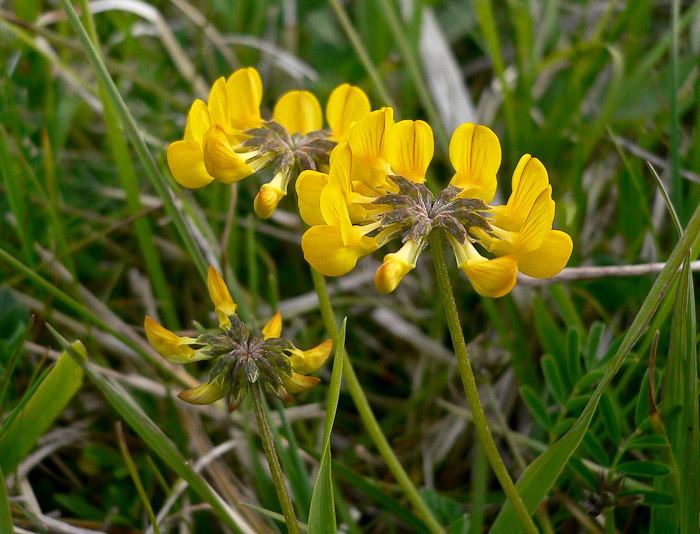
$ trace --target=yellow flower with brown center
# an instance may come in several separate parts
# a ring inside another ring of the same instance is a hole
[[[553,277],[565,266],[572,252],[572,242],[567,233],[552,229],[555,207],[546,171],[540,161],[528,155],[522,157],[512,177],[512,193],[506,205],[492,206],[501,159],[500,143],[495,133],[485,126],[466,123],[456,129],[449,144],[449,158],[455,170],[449,186],[435,196],[423,183],[435,149],[431,127],[423,121],[394,122],[391,107],[369,113],[358,121],[349,133],[347,142],[339,144],[330,156],[330,172],[304,171],[296,182],[301,217],[311,226],[301,239],[306,260],[319,272],[327,276],[340,276],[353,269],[359,259],[398,237],[403,244],[398,251],[386,255],[375,276],[375,285],[380,292],[391,293],[415,266],[418,257],[427,245],[430,233],[439,229],[449,240],[459,267],[468,277],[476,291],[483,296],[500,297],[512,291],[519,271],[537,278]]]
[[[295,347],[290,340],[281,337],[282,317],[277,312],[260,331],[250,330],[236,315],[236,306],[222,277],[215,268],[210,267],[208,273],[208,290],[219,320],[220,333],[207,332],[194,337],[180,336],[166,329],[147,315],[144,325],[148,340],[161,356],[172,363],[181,364],[210,359],[215,361],[205,382],[194,388],[183,391],[178,396],[185,401],[195,404],[209,404],[225,397],[231,410],[237,405],[250,385],[261,383],[267,391],[281,397],[307,390],[320,382],[319,378],[307,375],[319,369],[326,362],[333,344],[329,339],[309,350],[303,351]]]
[[[261,187],[254,203],[255,212],[262,218],[270,217],[287,191],[288,184],[301,170],[326,168],[330,152],[335,144],[346,140],[350,130],[355,122],[370,112],[369,99],[361,89],[347,84],[339,85],[331,94],[326,105],[326,118],[329,129],[324,129],[322,107],[311,92],[296,90],[287,92],[277,101],[270,119],[265,121],[260,111],[263,93],[262,81],[256,69],[248,67],[236,70],[228,79],[220,78],[213,84],[206,103],[198,98],[192,105],[188,114],[183,139],[170,144],[167,153],[168,164],[176,181],[187,188],[200,188],[215,180],[228,184],[239,181],[266,167],[273,168],[273,178]]]

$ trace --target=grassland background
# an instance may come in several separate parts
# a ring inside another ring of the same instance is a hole
[[[656,169],[684,226],[700,201],[700,9],[697,2],[544,0],[399,2],[360,0],[350,2],[243,0],[144,2],[105,0],[93,3],[96,28],[109,69],[148,146],[166,176],[165,147],[181,137],[186,111],[214,80],[239,66],[256,65],[264,80],[266,110],[286,89],[309,88],[324,101],[335,85],[348,81],[366,89],[375,107],[392,103],[400,118],[428,118],[436,131],[436,155],[429,178],[444,185],[451,175],[444,142],[458,123],[470,120],[491,126],[503,144],[499,195],[507,199],[511,171],[522,153],[537,155],[547,167],[557,207],[556,224],[575,240],[570,266],[622,266],[664,261],[679,238],[648,160]],[[119,383],[187,458],[217,457],[201,471],[217,491],[258,531],[285,528],[259,511],[279,509],[246,404],[228,418],[222,408],[192,409],[173,396],[181,384],[148,358],[141,325],[146,313],[159,317],[172,329],[191,330],[193,320],[213,324],[204,284],[143,165],[107,110],[88,59],[58,4],[30,0],[0,4],[0,404],[0,424],[34,390],[62,348],[44,326],[49,323],[70,340],[81,339],[102,376]],[[504,499],[477,445],[457,374],[428,257],[391,297],[380,297],[370,283],[378,256],[331,286],[337,314],[349,317],[346,344],[365,392],[395,452],[441,522],[459,532],[490,525]],[[481,300],[455,268],[453,281],[482,396],[513,476],[574,423],[590,396],[591,387],[576,387],[587,373],[603,370],[653,285],[654,275],[583,279],[537,287],[524,284],[503,300]],[[697,415],[694,297],[691,284],[673,290],[609,387],[581,445],[549,493],[538,524],[558,532],[617,530],[644,533],[675,510],[668,502],[669,452],[662,447],[625,447],[626,442],[645,433],[650,410],[649,377],[674,446],[684,450],[685,438],[672,436],[678,410],[692,410],[679,392],[691,390]],[[150,523],[120,449],[114,424],[121,419],[100,390],[87,377],[51,426],[23,434],[16,462],[4,465],[14,524],[31,531],[50,531],[58,520],[66,527],[138,533]],[[291,194],[272,221],[259,221],[252,215],[252,201],[262,180],[254,176],[235,189],[218,183],[192,193],[169,183],[202,251],[226,261],[245,307],[260,321],[279,308],[285,316],[285,332],[303,347],[325,338],[309,272],[300,251],[300,226]],[[342,393],[332,437],[338,519],[352,532],[420,532],[423,528],[367,436],[349,397]],[[304,521],[318,464],[327,388],[319,387],[286,405],[271,403],[300,520]],[[124,436],[148,499],[157,513],[173,490],[177,474],[126,424]],[[169,512],[164,530],[206,532],[222,528],[218,517],[187,490]],[[337,15],[346,15],[357,40],[354,46]],[[655,366],[649,367],[650,346],[659,329]],[[617,476],[625,474],[623,489],[614,487]],[[199,379],[204,367],[186,370]],[[690,295],[685,305],[675,295]],[[320,374],[327,384],[330,367]]]

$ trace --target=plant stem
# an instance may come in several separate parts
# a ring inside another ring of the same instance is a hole
[[[275,449],[272,433],[270,428],[262,395],[262,390],[260,384],[252,384],[249,389],[251,394],[257,424],[263,447],[270,469],[277,496],[281,506],[289,534],[299,534],[300,532],[297,520],[292,503],[286,488],[284,477],[277,453]]]
[[[343,360],[343,380],[346,385],[366,429],[387,466],[406,496],[430,531],[434,533],[445,533],[443,529],[423,500],[418,491],[394,453],[374,415],[353,368],[346,351]],[[338,333],[338,329],[324,277],[312,268],[311,271],[315,289],[319,299],[319,303],[322,319],[327,333],[335,341]]]
[[[478,440],[486,455],[492,468],[506,495],[519,517],[527,533],[538,533],[537,529],[508,473],[494,441],[480,400],[474,375],[470,364],[467,347],[464,338],[444,256],[442,242],[442,236],[434,231],[429,238],[439,291],[443,304],[446,318],[457,360],[459,373],[472,414]]]

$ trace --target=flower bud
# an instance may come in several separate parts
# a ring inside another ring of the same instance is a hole
[[[377,289],[380,293],[387,294],[391,293],[397,288],[401,281],[409,272],[415,268],[417,258],[423,247],[421,243],[417,243],[409,238],[398,252],[388,254],[384,257],[384,261],[375,274],[374,282]]]
[[[286,195],[286,184],[285,173],[279,171],[270,182],[262,185],[254,201],[254,209],[256,214],[261,218],[266,219],[272,216],[279,203]]]

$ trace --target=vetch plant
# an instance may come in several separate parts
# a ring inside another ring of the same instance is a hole
[[[179,393],[180,399],[193,404],[209,404],[225,398],[230,409],[234,409],[246,393],[251,394],[259,431],[289,532],[298,532],[298,527],[292,504],[287,491],[277,455],[262,396],[266,392],[282,397],[307,390],[319,383],[320,379],[307,374],[317,370],[326,362],[333,344],[329,339],[306,352],[296,348],[290,340],[281,337],[282,317],[277,312],[259,332],[249,328],[236,315],[236,306],[222,277],[213,266],[208,271],[207,287],[219,321],[220,333],[205,332],[196,337],[178,336],[147,316],[144,325],[148,340],[161,356],[172,363],[180,364],[213,359],[214,364],[205,383]]]

